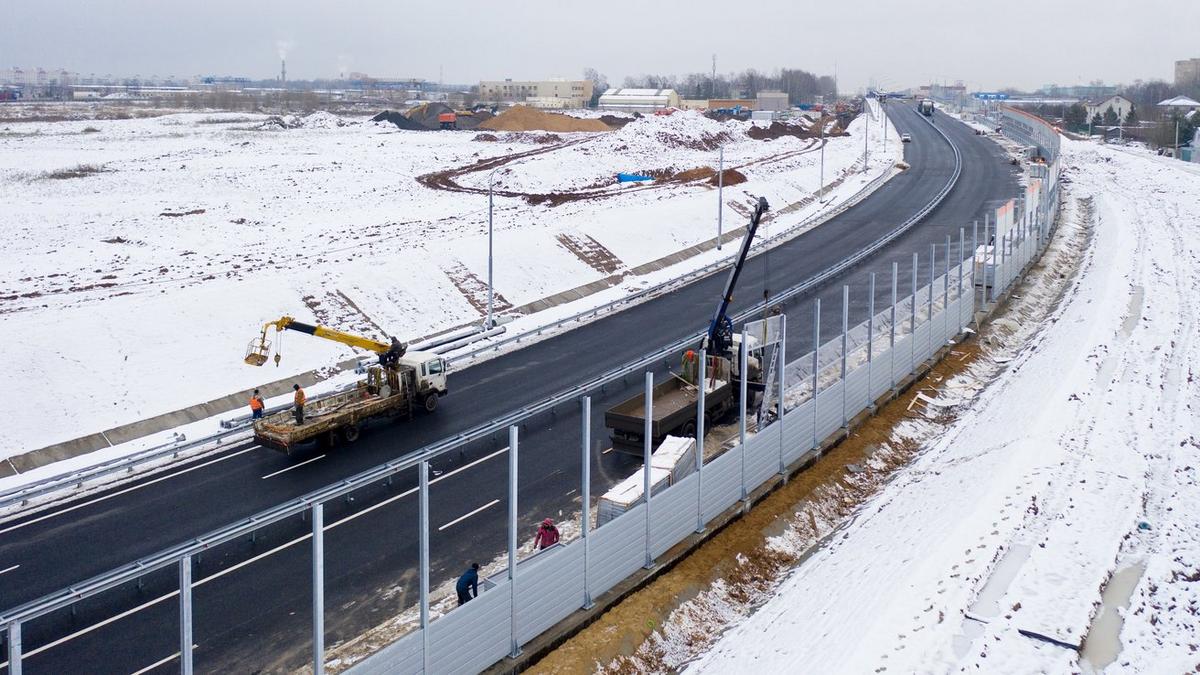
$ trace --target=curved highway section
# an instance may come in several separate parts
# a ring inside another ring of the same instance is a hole
[[[0,526],[0,569],[20,565],[0,575],[0,607],[11,608],[264,510],[546,397],[705,328],[725,278],[719,273],[627,310],[452,374],[451,391],[436,415],[370,430],[353,446],[297,460],[249,444]],[[265,527],[253,537],[217,546],[196,560],[194,601],[196,665],[202,671],[242,672],[286,670],[303,665],[309,657],[311,620],[309,524],[298,520]],[[416,478],[412,470],[326,505],[326,645],[347,640],[416,602]],[[938,245],[937,270],[945,266],[945,239],[966,227],[968,248],[972,222],[1017,191],[1013,169],[995,144],[939,112],[931,120],[961,152],[961,174],[951,193],[919,223],[866,260],[787,304],[789,354],[802,355],[812,346],[812,298],[822,297],[822,341],[840,331],[842,285],[851,286],[851,326],[866,317],[866,275],[877,272],[877,303],[882,307],[890,297],[891,264],[898,261],[901,281],[911,278],[913,252],[920,254],[919,279],[928,279],[930,244]],[[158,673],[178,668],[177,578],[173,570],[164,570],[24,625],[25,672],[131,672],[158,663]],[[904,150],[911,167],[845,213],[748,262],[731,310],[740,311],[760,301],[764,285],[775,294],[812,277],[872,243],[923,208],[950,179],[956,164],[950,144],[907,105],[892,105],[887,111],[897,129],[914,137]],[[506,548],[507,439],[498,434],[436,459],[430,500],[432,586],[452,580],[469,562],[490,560]],[[579,510],[580,415],[573,404],[536,417],[522,425],[518,505],[524,531],[531,536],[542,517],[568,518]],[[601,450],[593,447],[592,494],[597,496],[641,465],[637,459]],[[641,388],[641,378],[631,377],[593,393],[592,439],[607,439],[602,410]],[[671,363],[660,363],[655,377],[662,377]]]

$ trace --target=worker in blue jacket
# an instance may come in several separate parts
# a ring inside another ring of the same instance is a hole
[[[459,606],[461,606],[473,598],[478,596],[478,572],[480,568],[479,563],[472,563],[471,567],[461,575],[456,584],[456,588]]]

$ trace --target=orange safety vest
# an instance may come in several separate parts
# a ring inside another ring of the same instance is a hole
[[[303,389],[297,389],[295,393],[294,402],[295,400],[295,405],[300,406],[304,405],[306,401],[306,396]]]
[[[258,397],[252,396],[249,401],[249,405],[251,409],[256,411],[264,408],[263,403]]]

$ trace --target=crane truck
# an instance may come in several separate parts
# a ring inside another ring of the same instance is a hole
[[[273,327],[278,335],[287,329],[373,352],[379,356],[378,364],[366,368],[366,377],[349,390],[309,400],[305,407],[304,421],[298,423],[291,410],[282,411],[254,421],[254,439],[261,444],[290,454],[301,445],[313,440],[354,442],[359,438],[362,429],[373,422],[398,417],[411,418],[416,409],[431,413],[437,409],[439,398],[447,393],[447,364],[441,356],[432,352],[409,351],[406,344],[393,337],[387,343],[322,326],[303,323],[288,316],[264,324],[260,335],[249,343],[244,360],[247,365],[262,366],[270,360],[272,343],[268,339],[268,331]],[[273,358],[277,367],[282,357],[277,346]]]
[[[698,363],[696,351],[689,349],[683,355],[680,374],[671,373],[670,377],[652,389],[651,445],[656,448],[669,435],[690,437],[705,433],[710,426],[739,406],[742,379],[739,360],[741,336],[734,333],[728,309],[761,219],[769,207],[766,199],[760,196],[740,248],[728,275],[721,298],[699,347],[707,352],[706,363]],[[644,451],[645,433],[645,393],[642,392],[610,408],[605,415],[606,424],[612,431],[611,438],[615,450],[641,455]],[[747,362],[747,404],[748,414],[754,409],[764,388],[760,358],[749,352]],[[700,385],[705,388],[705,429],[697,429],[697,400]],[[758,351],[754,343],[747,342],[748,352]]]

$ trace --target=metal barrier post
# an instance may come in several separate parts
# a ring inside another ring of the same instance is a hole
[[[933,319],[934,313],[934,292],[936,268],[936,244],[930,244],[930,251],[931,249],[928,300],[927,306],[928,308],[927,319],[928,329],[928,345],[932,353],[934,329]]]
[[[431,673],[429,640],[430,634],[430,537],[429,514],[429,468],[427,460],[418,464],[419,482],[419,493],[418,497],[419,515],[419,617],[422,634],[422,653],[423,673]]]
[[[978,252],[978,222],[976,219],[973,223],[972,244],[972,260],[971,273],[972,307],[974,311],[975,289],[977,281],[975,277],[976,259]],[[986,283],[986,273],[985,275],[985,285]],[[986,264],[986,256],[985,261]]]
[[[867,378],[866,405],[870,408],[873,404],[872,389],[873,379],[872,367],[873,365],[873,324],[875,312],[875,286],[876,276],[874,272],[870,272],[869,279],[868,318],[867,370]]]
[[[704,445],[706,420],[705,419],[705,406],[707,375],[707,349],[701,348],[698,354],[698,369],[697,373],[698,391],[697,401],[696,444],[697,492],[697,522],[695,532],[702,533],[705,529],[705,522],[703,504],[703,485],[702,472],[704,461]]]
[[[813,336],[814,340],[812,386],[813,420],[813,449],[819,448],[819,435],[818,412],[819,376],[820,364],[819,360],[820,338],[820,297],[815,299],[814,312],[814,325]]]
[[[644,459],[643,474],[645,509],[645,554],[644,569],[650,569],[654,567],[651,551],[651,492],[652,488],[651,477],[652,447],[653,383],[654,377],[652,371],[646,371],[645,376],[644,415]]]
[[[950,276],[950,268],[951,248],[952,242],[951,235],[946,235],[946,246],[945,263],[943,279],[943,328],[942,335],[946,337],[949,324],[949,303],[948,288]]]
[[[745,474],[745,461],[747,436],[747,424],[748,368],[748,354],[747,335],[744,325],[741,335],[741,343],[739,351],[739,375],[740,379],[739,390],[739,441],[740,482],[741,486],[740,495],[743,502],[747,501],[747,492]]]
[[[19,621],[12,621],[7,625],[8,639],[8,671],[9,675],[21,675],[22,671],[22,647],[21,624]]]
[[[182,675],[193,675],[193,661],[192,646],[193,642],[192,583],[192,577],[191,556],[184,555],[179,561],[180,617],[180,666]]]
[[[313,669],[314,675],[323,675],[325,671],[324,666],[324,585],[323,504],[317,503],[312,506],[312,548],[313,648]]]
[[[913,257],[912,280],[910,316],[910,361],[908,367],[910,370],[916,366],[915,357],[915,350],[916,300],[919,261],[918,254],[914,252]]]
[[[787,475],[785,459],[784,434],[784,418],[786,413],[785,396],[786,388],[785,384],[786,370],[786,314],[780,314],[780,334],[778,348],[779,371],[778,394],[778,406],[777,423],[779,427],[779,451],[780,455],[779,468],[779,473],[786,480]]]
[[[985,305],[994,299],[994,289],[996,277],[995,270],[995,256],[996,248],[992,241],[992,236],[990,233],[990,214],[985,213],[984,243],[985,251],[983,288],[984,292],[983,300]],[[991,273],[989,282],[989,272]]]
[[[582,609],[591,609],[594,605],[590,592],[589,565],[590,541],[589,533],[590,527],[590,452],[591,396],[582,397],[581,432],[582,467],[581,486],[582,503],[581,514],[581,538],[583,542],[583,571],[584,591]]]
[[[890,372],[892,389],[894,389],[898,381],[896,374],[895,364],[896,321],[898,298],[898,262],[892,262],[891,287],[890,330],[890,338],[889,342],[890,352]]]
[[[515,658],[521,655],[517,635],[517,605],[516,596],[517,532],[518,506],[517,502],[518,490],[518,426],[512,424],[509,428],[509,478],[508,519],[509,523],[508,542],[508,553],[510,604],[510,647],[509,658]]]
[[[962,334],[965,328],[963,320],[962,303],[963,305],[963,269],[965,264],[964,251],[965,228],[960,227],[959,234],[959,259],[957,289],[958,319],[958,334]]]
[[[843,310],[842,325],[841,348],[841,366],[842,400],[842,428],[845,429],[848,425],[847,402],[847,384],[846,380],[847,374],[848,330],[849,285],[843,285]]]

